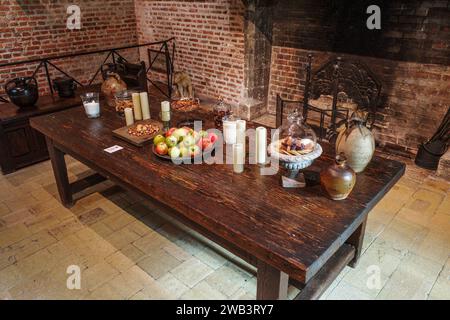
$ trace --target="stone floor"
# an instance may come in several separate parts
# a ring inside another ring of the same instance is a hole
[[[174,225],[150,203],[107,182],[86,191],[70,211],[59,204],[50,164],[46,161],[6,176],[0,176],[0,299],[255,299],[256,282],[250,268],[237,258],[214,247],[200,237]],[[325,293],[321,299],[450,299],[450,183],[408,164],[407,173],[369,215],[363,255],[357,269],[346,268]],[[66,285],[68,277],[67,268],[73,264],[81,268],[81,289],[69,290]],[[89,170],[77,161],[67,158],[71,180],[86,175]],[[291,287],[289,293],[291,298],[297,291]]]

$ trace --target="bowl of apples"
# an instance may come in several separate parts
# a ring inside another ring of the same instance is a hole
[[[163,159],[181,162],[185,160],[191,160],[197,158],[201,158],[203,155],[212,150],[218,138],[215,133],[202,130],[198,132],[188,127],[182,127],[178,128],[174,127],[166,131],[164,135],[160,134],[154,137],[152,149],[153,153],[158,157]]]

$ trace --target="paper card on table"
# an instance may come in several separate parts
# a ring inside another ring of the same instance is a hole
[[[107,148],[103,150],[109,153],[113,153],[118,151],[124,148],[122,147],[117,145],[113,145],[115,146],[112,146],[108,148]]]

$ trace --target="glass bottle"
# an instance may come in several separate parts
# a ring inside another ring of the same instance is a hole
[[[223,123],[222,125],[222,120],[223,118],[231,115],[231,107],[229,104],[225,103],[223,97],[219,97],[219,101],[214,105],[213,110],[215,127],[220,130],[222,129]]]

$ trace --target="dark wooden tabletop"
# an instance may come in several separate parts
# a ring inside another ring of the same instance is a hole
[[[375,157],[364,172],[358,175],[355,188],[349,197],[342,201],[333,201],[327,198],[316,182],[303,189],[285,189],[280,186],[280,173],[270,176],[261,176],[257,165],[246,165],[244,173],[234,175],[232,165],[221,164],[177,165],[157,157],[152,153],[150,145],[142,148],[135,147],[113,136],[112,131],[124,125],[124,120],[109,108],[102,106],[102,116],[97,119],[87,119],[81,106],[52,114],[33,118],[30,125],[78,158],[102,168],[108,175],[135,187],[154,199],[172,208],[185,218],[202,226],[216,235],[304,283],[310,279],[339,248],[355,230],[375,205],[404,173],[405,165],[396,161]],[[332,163],[334,153],[328,144],[322,143],[324,154],[308,169],[313,180],[321,169]],[[211,114],[203,109],[192,113],[172,113],[173,123],[186,118],[204,119],[204,129],[211,128],[213,124]],[[151,103],[152,115],[155,119],[159,113],[159,102],[152,98]],[[106,153],[104,149],[114,145],[124,146],[124,150],[111,154]]]

